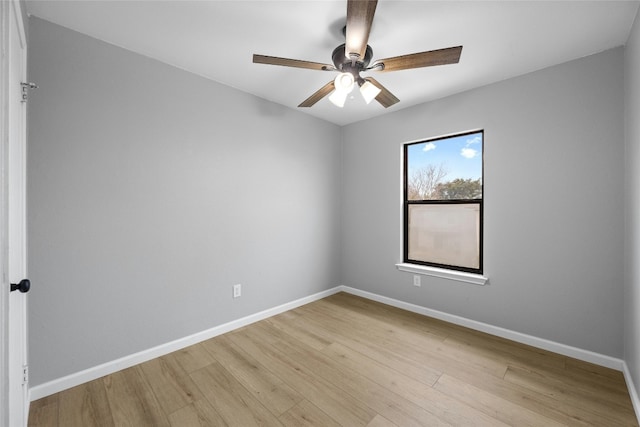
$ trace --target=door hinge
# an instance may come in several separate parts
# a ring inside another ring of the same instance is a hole
[[[22,370],[22,385],[27,385],[29,381],[29,372],[28,365],[23,365]]]
[[[38,87],[39,86],[34,83],[30,82],[27,83],[23,82],[21,84],[22,91],[22,95],[21,102],[27,102],[28,98],[28,93],[29,89],[37,89]]]

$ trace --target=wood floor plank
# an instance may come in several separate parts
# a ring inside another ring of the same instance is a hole
[[[460,400],[473,407],[509,425],[528,427],[535,427],[539,426],[552,427],[560,427],[565,424],[561,423],[487,392],[481,389],[447,374],[443,374],[435,385],[435,389],[453,398]]]
[[[314,331],[304,327],[299,321],[303,318],[303,316],[293,311],[289,312],[286,312],[268,319],[266,321],[296,339],[304,343],[317,350],[321,350],[332,343],[331,339],[326,338],[323,334],[319,334]]]
[[[562,424],[575,426],[582,425],[610,425],[610,421],[605,421],[603,418],[593,414],[589,414],[584,407],[555,399],[554,397],[545,395],[517,384],[513,384],[503,380],[486,376],[482,379],[479,377],[471,377],[466,373],[461,372],[456,374],[448,374],[470,385],[481,389],[498,397],[530,410],[543,416],[554,420]]]
[[[198,388],[178,361],[177,353],[172,353],[165,356],[151,360],[140,365],[140,367],[155,396],[163,410],[167,415],[202,398],[202,394]]]
[[[103,381],[112,416],[115,425],[136,427],[147,426],[152,427],[169,426],[168,421],[155,396],[149,384],[144,380],[142,372],[139,366],[135,366],[104,377]]]
[[[342,310],[350,313],[353,315],[359,315],[366,319],[376,320],[384,324],[395,326],[405,330],[418,333],[423,336],[432,337],[440,341],[445,339],[457,330],[464,331],[468,329],[438,319],[432,318],[374,301],[344,293],[338,293],[326,298],[321,301],[326,304],[333,310]]]
[[[366,354],[369,358],[382,365],[388,366],[416,380],[428,385],[433,385],[443,372],[434,369],[422,360],[418,361],[413,360],[402,354],[402,348],[395,346],[388,348],[382,345],[378,342],[374,343],[362,336],[346,334],[341,334],[338,325],[335,330],[322,320],[317,323],[309,318],[305,318],[298,321],[309,328],[325,328],[326,333],[330,333],[336,343],[362,354]]]
[[[31,403],[30,408],[30,412],[28,422],[29,427],[59,427],[58,418],[58,403],[60,394],[54,394],[53,396],[48,396]]]
[[[572,394],[576,395],[588,400],[595,398],[598,402],[607,403],[615,407],[621,404],[623,408],[629,408],[630,400],[627,390],[621,390],[619,386],[612,380],[599,375],[585,375],[585,372],[571,369],[558,369],[547,367],[540,367],[535,365],[523,366],[519,364],[510,366],[512,369],[523,370],[529,372],[534,372],[547,382],[556,384],[556,387],[572,389]],[[618,383],[624,383],[624,378],[620,378]]]
[[[457,346],[451,346],[447,340],[435,345],[429,350],[434,350],[441,355],[445,356],[451,362],[456,362],[461,365],[466,365],[478,372],[485,372],[498,378],[502,378],[506,372],[509,365],[506,361],[482,352],[478,352],[475,348],[467,349],[462,349]]]
[[[345,364],[343,357],[332,358],[322,353],[283,342],[283,353],[292,355],[297,354],[311,365],[312,369],[326,378],[331,378],[334,383],[353,396],[361,396],[374,409],[386,418],[399,425],[413,425],[417,420],[417,425],[454,425],[499,426],[503,424],[499,421],[482,413],[455,399],[451,399],[430,387],[406,380],[400,374],[396,378],[400,386],[392,390],[374,382],[369,375],[362,375],[355,371],[352,366]]]
[[[304,369],[304,361],[296,360],[290,361],[280,352],[272,346],[262,332],[254,328],[249,328],[237,333],[229,334],[231,340],[244,350],[251,354],[261,354],[261,363],[295,389],[308,400],[345,426],[366,426],[377,413],[360,401],[344,394],[343,391],[330,382]]]
[[[531,347],[523,344],[515,343],[502,339],[487,339],[469,332],[465,338],[453,337],[447,338],[444,343],[450,345],[459,346],[463,352],[479,352],[489,357],[493,356],[516,369],[533,370],[546,377],[554,378],[565,387],[580,391],[586,395],[597,395],[599,400],[608,401],[614,404],[621,402],[627,408],[631,407],[628,391],[621,372],[591,364]]]
[[[360,313],[370,318],[374,318],[383,321],[387,320],[389,324],[403,324],[420,325],[421,332],[426,332],[430,334],[439,335],[444,338],[450,334],[452,326],[450,323],[433,318],[428,317],[379,302],[356,296],[348,293],[340,292],[323,299],[321,302],[332,306],[336,308],[341,308],[354,313]]]
[[[190,374],[193,379],[200,388],[208,401],[213,406],[228,425],[249,427],[258,426],[277,426],[281,425],[275,416],[250,394],[242,384],[223,366],[219,362],[214,362]]]
[[[196,344],[177,351],[172,354],[185,372],[189,374],[208,365],[214,361],[211,356],[202,345]]]
[[[69,389],[67,393],[60,395],[59,402],[59,413],[58,417],[60,426],[76,426],[80,427],[99,426],[115,426],[108,400],[103,382],[89,382]]]
[[[454,425],[463,425],[470,422],[476,425],[499,425],[504,421],[499,418],[495,419],[494,413],[481,410],[455,395],[442,396],[439,389],[435,389],[413,379],[390,367],[380,364],[372,363],[368,357],[340,344],[332,344],[322,352],[339,361],[342,369],[347,369],[364,375],[391,391],[435,414]],[[442,375],[440,375],[434,380],[438,381]],[[484,413],[479,415],[478,411]],[[457,414],[453,417],[451,413]]]
[[[220,336],[202,343],[203,347],[221,364],[259,401],[275,415],[279,416],[290,409],[302,400],[302,396],[278,377],[266,369],[254,358],[240,349],[225,336]]]
[[[380,415],[376,415],[372,421],[366,426],[369,427],[399,427],[394,423],[393,423],[387,419]]]
[[[497,396],[564,424],[573,426],[602,425],[609,425],[609,421],[588,412],[583,405],[574,405],[565,401],[559,400],[553,396],[541,393],[528,387],[501,379],[497,379],[489,376],[482,377],[470,375],[464,372],[458,372],[451,375],[469,384],[482,389]]]
[[[371,381],[340,369],[337,363],[323,357],[318,353],[311,350],[293,346],[286,342],[282,341],[276,347],[282,358],[290,364],[302,359],[305,363],[297,367],[308,375],[314,377],[314,381],[323,380],[329,382],[339,389],[341,396],[349,396],[354,399],[359,400],[378,413],[384,416],[397,424],[405,426],[419,426],[423,425],[442,426],[450,425],[433,414],[414,404],[401,398],[397,395]]]
[[[186,406],[185,406],[169,415],[169,420],[171,427],[210,427],[214,426],[219,427],[224,427],[228,425],[211,405],[205,400],[198,400]]]
[[[440,340],[434,342],[430,338],[421,341],[417,336],[410,340],[404,340],[394,335],[382,334],[378,331],[372,331],[367,322],[351,320],[348,328],[344,328],[343,320],[337,315],[331,316],[326,313],[315,311],[311,311],[312,315],[315,321],[327,328],[335,335],[336,340],[352,348],[356,345],[363,344],[371,349],[372,354],[383,352],[391,353],[397,357],[407,359],[415,363],[424,365],[424,360],[429,360],[428,367],[437,372],[465,372],[471,376],[477,375],[481,377],[485,375],[491,375],[497,378],[502,378],[506,367],[497,365],[485,366],[478,364],[471,354],[469,359],[458,357],[453,358],[442,349]]]
[[[602,384],[612,390],[616,390],[627,396],[628,394],[628,389],[624,379],[623,373],[619,371],[572,358],[567,358],[565,365],[565,370],[570,373],[575,375],[591,383]]]
[[[340,363],[342,369],[346,369],[367,377],[381,386],[384,387],[397,394],[415,398],[416,402],[420,400],[420,396],[424,396],[427,390],[439,379],[440,375],[433,376],[431,383],[424,383],[404,374],[393,366],[382,364],[362,353],[356,351],[339,343],[334,343],[323,350],[322,353]]]
[[[571,386],[566,386],[557,379],[546,376],[532,369],[525,369],[517,367],[510,367],[505,377],[505,381],[518,384],[535,391],[540,394],[544,394],[561,402],[566,402],[575,406],[580,405],[585,405],[584,410],[591,413],[595,416],[601,417],[609,423],[615,425],[627,425],[635,416],[632,409],[625,406],[623,402],[617,403],[600,400],[599,394],[586,393],[581,390]]]
[[[29,426],[73,427],[78,426],[168,426],[179,427],[272,425],[301,426],[395,427],[435,425],[472,426],[638,426],[628,390],[620,372],[462,327],[345,293],[339,293],[184,349],[31,403]]]
[[[516,365],[524,364],[528,366],[534,365],[543,368],[551,368],[564,369],[565,365],[566,357],[526,345],[522,344],[518,344],[499,337],[492,336],[483,332],[466,330],[464,331],[456,330],[444,340],[445,344],[460,348],[463,351],[472,351],[477,354],[497,359],[507,364]]]
[[[341,425],[334,420],[328,415],[306,399],[300,402],[279,417],[279,419],[284,426],[293,427],[340,427]]]
[[[406,323],[402,322],[386,322],[380,318],[373,316],[367,316],[367,313],[358,312],[321,300],[320,304],[304,307],[312,310],[322,312],[337,319],[340,319],[351,327],[355,324],[364,325],[368,325],[369,330],[377,335],[377,339],[389,339],[409,341],[416,339],[420,343],[426,345],[435,344],[441,342],[446,338],[443,334],[411,327],[408,327]]]

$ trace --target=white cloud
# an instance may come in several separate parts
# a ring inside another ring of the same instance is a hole
[[[436,145],[434,143],[430,142],[427,142],[423,148],[423,151],[427,152],[436,148]]]
[[[467,147],[473,144],[477,144],[481,143],[482,139],[481,139],[480,135],[476,135],[475,137],[466,141],[466,145]]]
[[[470,148],[462,148],[460,154],[464,157],[468,159],[471,159],[477,156],[478,155],[478,151],[474,149]]]

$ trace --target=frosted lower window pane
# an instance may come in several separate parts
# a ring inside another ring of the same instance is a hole
[[[408,223],[408,258],[412,260],[471,268],[479,268],[480,217],[479,204],[450,204],[441,205],[431,204],[429,205],[410,205]]]

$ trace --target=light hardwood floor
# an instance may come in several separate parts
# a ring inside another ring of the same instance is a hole
[[[534,426],[638,426],[622,373],[394,308],[347,294],[340,293],[182,350],[39,400],[32,403],[29,426],[87,427],[92,426],[252,426],[256,425],[313,426]]]

